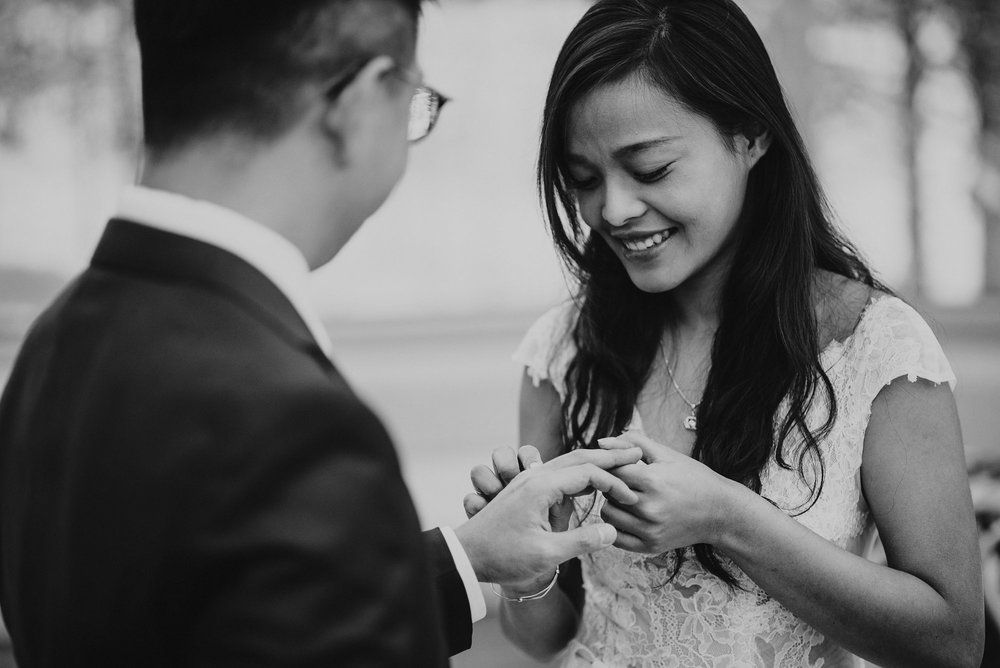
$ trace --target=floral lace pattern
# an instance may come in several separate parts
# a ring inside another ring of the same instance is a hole
[[[564,660],[564,666],[608,666],[634,668],[840,667],[861,665],[857,659],[786,610],[730,562],[726,564],[743,588],[733,590],[701,567],[690,548],[675,579],[667,581],[675,565],[673,553],[650,557],[611,547],[582,559],[586,603],[578,635]],[[821,496],[812,500],[809,486],[796,469],[786,470],[773,459],[762,474],[762,494],[816,533],[844,549],[860,555],[872,532],[872,521],[860,487],[863,444],[873,401],[882,388],[899,378],[954,384],[955,376],[930,328],[912,308],[893,296],[873,297],[854,331],[845,341],[832,343],[820,356],[834,387],[838,406],[836,423],[820,445],[826,476]],[[552,309],[535,323],[513,357],[525,367],[535,383],[549,380],[565,400],[565,374],[574,352],[569,332],[576,312],[572,303]],[[577,500],[582,522],[598,522],[603,497]],[[809,423],[817,426],[827,416],[825,407],[820,401],[809,410]],[[814,462],[806,461],[805,471],[816,470]],[[793,450],[789,461],[798,461]]]

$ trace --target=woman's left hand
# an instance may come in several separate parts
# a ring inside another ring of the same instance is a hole
[[[703,464],[651,439],[640,432],[630,431],[616,437],[600,439],[599,444],[604,450],[638,446],[643,451],[643,461],[611,471],[637,493],[639,503],[628,506],[620,505],[609,499],[602,511],[602,518],[618,530],[617,547],[639,553],[658,554],[677,548],[703,543],[715,543],[726,527],[727,520],[732,514],[729,510],[748,489],[718,474]]]

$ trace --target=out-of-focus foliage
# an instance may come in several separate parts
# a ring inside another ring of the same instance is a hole
[[[923,131],[918,89],[926,74],[942,67],[962,74],[980,111],[981,176],[975,195],[987,229],[986,281],[988,289],[1000,293],[1000,0],[737,0],[774,32],[768,44],[786,52],[776,60],[803,66],[786,68],[780,75],[793,94],[805,133],[824,127],[822,121],[859,112],[866,117],[898,118],[898,123],[882,132],[899,133],[891,149],[901,148],[910,196],[894,201],[895,213],[908,206],[914,260],[910,285],[919,293],[926,253],[920,252],[922,219],[935,215],[921,210],[920,192],[933,192],[933,183],[923,184],[917,162]],[[46,115],[36,113],[42,104],[50,116],[68,119],[83,141],[104,150],[112,143],[131,154],[137,144],[139,127],[135,48],[130,19],[131,0],[0,0],[0,151],[37,131],[30,122]],[[946,24],[956,46],[947,53],[948,62],[925,56],[921,30],[935,23]],[[476,6],[475,15],[505,1],[483,2],[444,0],[443,11],[456,12],[463,4]],[[509,57],[482,56],[483,66]],[[927,250],[933,257],[934,241],[927,240]],[[550,40],[557,43],[561,35],[553,33]]]
[[[959,26],[963,55],[970,82],[979,107],[981,139],[979,143],[983,167],[976,198],[984,213],[987,225],[987,290],[1000,293],[1000,3],[996,0],[928,0],[941,5],[953,12]]]
[[[128,66],[131,4],[129,0],[0,0],[0,142],[13,143],[20,139],[19,128],[23,107],[30,97],[55,88],[66,87],[71,95],[70,115],[84,114],[90,106],[101,72],[108,68],[117,69],[124,75]],[[120,103],[115,111],[120,117],[118,140],[127,143],[134,140],[135,131],[133,95],[128,94],[128,76],[111,77],[111,84],[121,89],[111,92]]]
[[[930,67],[949,67],[963,72],[970,86],[979,114],[981,177],[973,195],[983,214],[986,232],[986,290],[1000,293],[1000,3],[996,0],[823,0],[814,0],[824,6],[827,11],[864,21],[884,23],[895,30],[905,50],[905,68],[900,81],[900,108],[912,195],[911,225],[915,247],[919,249],[919,175],[916,166],[916,155],[920,140],[922,120],[916,94],[921,81]],[[945,21],[956,33],[958,47],[951,62],[930,63],[920,41],[921,30],[933,20]],[[921,274],[918,250],[914,281],[919,291]]]

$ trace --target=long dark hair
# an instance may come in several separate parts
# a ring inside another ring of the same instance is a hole
[[[772,455],[785,468],[792,469],[790,442],[804,443],[794,463],[813,491],[803,508],[812,505],[822,490],[824,468],[818,443],[836,420],[836,402],[832,385],[819,360],[819,344],[812,289],[818,268],[883,289],[852,245],[838,232],[763,43],[744,13],[730,0],[600,0],[586,14],[569,35],[556,62],[545,107],[537,180],[555,245],[576,281],[579,316],[572,333],[578,352],[569,370],[562,422],[564,448],[595,447],[594,438],[620,433],[627,425],[640,392],[653,368],[661,337],[672,316],[670,293],[648,294],[633,285],[621,263],[600,236],[588,234],[581,222],[565,164],[567,123],[573,106],[594,89],[635,75],[658,87],[691,111],[711,121],[724,137],[771,135],[771,147],[751,171],[743,211],[735,233],[735,253],[721,295],[720,318],[712,349],[711,368],[698,413],[698,432],[692,455],[719,473],[760,493],[762,472]],[[694,552],[705,568],[730,584],[736,583],[710,545],[697,545]],[[809,427],[805,414],[821,392],[829,408],[824,424]],[[678,550],[677,569],[684,554]]]

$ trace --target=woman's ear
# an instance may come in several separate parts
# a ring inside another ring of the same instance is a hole
[[[746,155],[749,162],[749,166],[752,167],[766,154],[770,146],[772,139],[770,132],[766,130],[762,130],[751,136],[746,136]]]

